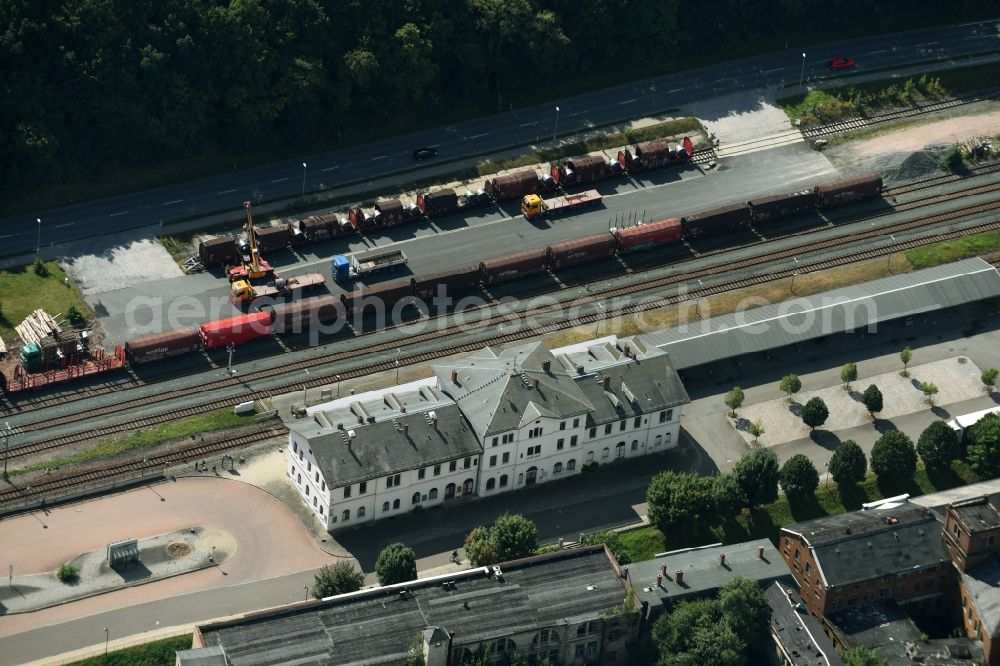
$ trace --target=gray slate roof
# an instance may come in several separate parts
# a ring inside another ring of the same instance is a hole
[[[942,523],[937,515],[925,508],[903,505],[825,517],[788,526],[783,529],[803,536],[814,552],[826,584],[833,587],[951,562],[941,538]]]
[[[223,645],[233,666],[268,666],[278,664],[402,664],[415,638],[430,626],[456,633],[456,645],[474,645],[516,632],[555,627],[572,618],[594,619],[622,604],[626,593],[613,566],[602,547],[590,547],[502,564],[503,577],[500,581],[477,570],[455,574],[455,586],[442,586],[442,579],[414,581],[405,585],[410,594],[402,598],[398,588],[379,589],[261,613],[243,619],[201,627],[206,645]]]
[[[577,385],[593,407],[587,423],[592,426],[612,422],[642,414],[674,407],[690,402],[689,397],[671,363],[669,356],[662,354],[650,358],[627,361],[623,364],[607,369],[595,376],[583,376],[576,379]],[[605,389],[603,383],[603,376],[610,377],[609,386]]]
[[[831,334],[847,332],[881,322],[1000,296],[1000,277],[995,268],[981,259],[973,258],[788,301],[767,305],[735,314],[723,315],[644,335],[646,343],[671,353],[675,368],[681,370],[749,353],[765,351]]]
[[[991,636],[995,637],[1000,635],[1000,557],[994,556],[963,573],[963,582],[973,599],[984,626]]]
[[[879,600],[857,604],[845,610],[830,614],[826,617],[836,628],[837,632],[852,645],[859,645],[873,649],[881,645],[892,643],[901,645],[907,641],[915,641],[920,639],[920,632],[910,617],[893,600]]]
[[[321,472],[330,487],[339,487],[429,465],[480,454],[481,450],[478,440],[456,405],[446,405],[433,411],[438,421],[436,428],[430,420],[430,411],[404,414],[396,418],[363,425],[345,426],[345,430],[337,430],[321,425],[314,419],[292,423],[289,428],[307,438]],[[356,435],[348,447],[349,433],[352,429]]]
[[[778,581],[774,581],[764,589],[764,596],[772,612],[770,624],[772,632],[792,661],[792,666],[841,666],[842,662],[832,643],[815,617],[811,615],[804,605],[794,583],[784,585]]]
[[[793,586],[794,581],[786,563],[769,539],[764,539],[743,543],[683,550],[628,565],[630,579],[640,599],[649,603],[652,617],[669,610],[679,601],[714,596],[719,588],[737,576],[741,576],[763,583],[780,579]],[[667,575],[662,579],[660,588],[656,588],[656,577],[665,563],[667,567]],[[676,580],[677,570],[684,571],[681,585]],[[720,556],[724,552],[726,556],[726,565],[720,564]],[[764,547],[764,558],[758,557],[759,547]]]
[[[973,533],[990,530],[1000,527],[1000,512],[992,505],[987,497],[984,496],[952,505],[953,510],[961,520],[966,531]]]

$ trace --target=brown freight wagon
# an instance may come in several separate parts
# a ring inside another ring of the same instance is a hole
[[[290,240],[290,235],[288,225],[281,225],[256,229],[255,232],[257,240],[258,249],[261,253],[265,253],[287,247]]]
[[[197,326],[183,329],[150,335],[128,341],[125,346],[126,357],[131,365],[137,365],[172,357],[184,355],[198,351],[200,347],[200,330]]]
[[[634,226],[622,229],[615,230],[614,234],[618,242],[618,253],[622,254],[650,249],[680,242],[682,235],[682,226],[679,220],[675,218],[670,218],[663,220]]]
[[[555,270],[565,267],[578,265],[602,260],[611,257],[616,245],[616,238],[611,233],[602,233],[562,242],[551,245],[546,249],[550,267]]]
[[[203,266],[217,264],[221,264],[234,261],[239,255],[236,238],[232,236],[226,236],[203,241],[199,245],[199,258]]]
[[[328,324],[336,321],[343,307],[341,300],[331,295],[326,295],[316,298],[283,303],[273,306],[274,320],[273,328],[276,333],[285,333],[306,331],[318,324]]]
[[[502,176],[495,177],[484,182],[484,189],[493,200],[498,201],[517,199],[527,194],[539,192],[540,180],[538,174],[533,170],[529,169]]]
[[[452,296],[478,289],[481,279],[481,273],[478,265],[417,277],[411,279],[413,287],[412,292],[415,297],[426,300],[436,297],[440,287],[444,287],[444,296]]]
[[[545,249],[539,248],[503,257],[487,260],[480,263],[480,268],[483,282],[488,285],[503,283],[529,276],[544,273],[547,268],[547,254]]]
[[[820,200],[813,190],[805,190],[797,192],[758,198],[751,201],[747,204],[751,212],[752,219],[756,222],[761,222],[779,218],[788,217],[815,209]]]
[[[423,213],[430,216],[445,215],[457,211],[459,207],[458,197],[456,193],[453,189],[448,188],[424,194],[418,194],[416,200],[417,205]]]
[[[658,140],[635,145],[632,150],[626,149],[619,151],[618,160],[621,167],[630,171],[638,171],[657,168],[686,161],[690,158],[694,151],[693,143],[689,137],[685,137],[681,144],[674,144],[667,140]]]
[[[880,196],[883,188],[883,181],[880,174],[874,173],[862,176],[818,185],[813,189],[820,201],[820,206],[829,207],[842,205],[853,201]]]
[[[308,241],[315,242],[329,239],[336,235],[337,223],[337,216],[331,213],[322,215],[309,217],[298,221],[298,230]]]
[[[688,238],[695,238],[705,235],[716,235],[730,232],[748,225],[750,221],[750,210],[745,204],[733,204],[681,218],[682,227],[685,234]]]
[[[381,225],[381,219],[375,215],[374,209],[367,210],[360,207],[349,209],[348,219],[353,228],[364,231]]]
[[[588,183],[598,181],[608,177],[612,174],[611,168],[604,157],[599,155],[591,155],[577,158],[560,163],[553,163],[550,168],[551,177],[557,185],[569,185],[577,183]]]
[[[384,312],[388,315],[396,303],[412,295],[412,283],[410,278],[403,278],[387,282],[380,283],[367,287],[342,294],[341,299],[348,317],[357,318],[358,310],[364,309]]]
[[[394,226],[400,224],[405,221],[406,214],[406,210],[401,202],[397,199],[389,199],[376,202],[374,209],[375,223],[380,226]]]

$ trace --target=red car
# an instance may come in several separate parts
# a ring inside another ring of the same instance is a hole
[[[852,69],[857,65],[854,59],[847,57],[834,57],[829,61],[828,66],[832,71],[840,71]]]

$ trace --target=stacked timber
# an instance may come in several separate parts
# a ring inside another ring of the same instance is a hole
[[[57,337],[62,331],[61,326],[57,323],[53,317],[40,308],[26,317],[19,325],[15,326],[15,330],[25,344],[35,343],[40,345],[43,339],[50,337]]]

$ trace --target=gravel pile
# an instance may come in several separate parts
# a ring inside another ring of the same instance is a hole
[[[87,241],[81,241],[73,243],[74,255],[64,258],[62,262],[71,278],[84,295],[90,296],[179,276],[183,273],[169,254],[155,238],[150,238],[148,229],[138,229],[108,236],[100,236]]]

